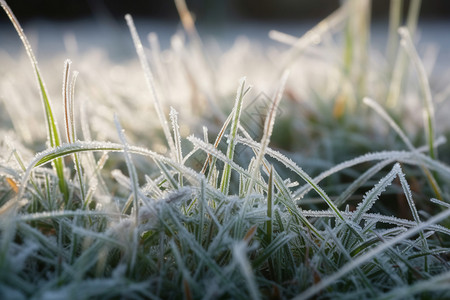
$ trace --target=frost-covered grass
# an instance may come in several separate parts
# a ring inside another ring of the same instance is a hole
[[[149,34],[149,48],[143,46],[130,15],[126,18],[141,66],[134,62],[119,66],[99,56],[80,55],[59,63],[64,75],[44,76],[22,29],[5,2],[0,0],[25,46],[29,62],[0,54],[1,141],[0,146],[0,299],[200,299],[368,299],[449,299],[450,169],[445,151],[445,138],[450,128],[436,119],[435,94],[428,81],[427,69],[413,43],[420,1],[412,1],[405,27],[397,28],[403,23],[397,5],[402,1],[392,1],[388,47],[385,57],[370,52],[369,1],[347,0],[342,7],[299,39],[273,30],[269,36],[289,47],[264,50],[242,40],[225,53],[211,55],[203,44],[183,0],[176,2],[185,31],[173,36],[171,48],[161,51],[156,34]],[[80,73],[72,71],[72,64],[80,67]]]

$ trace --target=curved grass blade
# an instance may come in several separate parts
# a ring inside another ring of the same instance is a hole
[[[369,98],[365,97],[363,100],[364,103],[376,111],[391,127],[400,137],[403,141],[409,150],[413,152],[418,150],[416,149],[403,131],[380,105],[373,100]],[[434,177],[430,171],[423,166],[421,166],[422,171],[424,172],[427,179],[437,198],[442,200],[442,192]]]
[[[358,224],[362,220],[362,215],[368,211],[378,199],[382,192],[385,191],[386,187],[390,185],[394,179],[398,176],[399,172],[401,172],[398,162],[387,175],[381,179],[379,183],[376,184],[365,196],[362,202],[357,206],[356,211],[353,218],[353,221]]]

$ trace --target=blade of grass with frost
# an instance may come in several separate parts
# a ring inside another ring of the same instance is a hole
[[[216,158],[223,162],[228,164],[231,168],[235,170],[240,174],[244,175],[248,178],[250,178],[251,174],[235,162],[230,160],[227,156],[220,151],[213,145],[205,143],[204,141],[198,138],[193,135],[187,137],[187,140],[191,142],[194,146],[210,154],[211,156]],[[259,186],[265,187],[264,183],[258,180],[256,182]]]
[[[245,77],[240,79],[239,86],[236,95],[235,104],[233,110],[234,114],[231,125],[230,132],[228,139],[227,156],[230,161],[233,161],[234,154],[235,148],[235,139],[237,134],[243,101],[244,96],[247,94],[251,87],[245,88]],[[229,191],[229,187],[231,175],[231,166],[225,163],[223,168],[221,184],[220,188],[221,192],[227,195]]]
[[[398,29],[398,31],[402,38],[401,42],[401,46],[403,47],[410,58],[416,70],[418,77],[424,103],[425,119],[425,125],[426,135],[428,143],[429,149],[429,154],[432,159],[437,159],[437,156],[434,143],[435,137],[435,127],[434,110],[431,93],[430,87],[427,76],[426,71],[422,63],[412,41],[411,36],[407,28],[403,27]]]
[[[176,157],[176,150],[172,136],[169,129],[168,122],[165,116],[159,100],[157,92],[152,73],[150,69],[148,61],[145,54],[144,49],[138,34],[131,15],[127,14],[125,17],[140,61],[140,63],[143,69],[146,80],[147,85],[150,90],[154,105],[156,111],[169,147],[173,157]]]
[[[175,147],[176,154],[175,158],[177,163],[182,164],[183,162],[183,157],[181,145],[181,139],[178,122],[178,113],[172,106],[170,109],[170,117],[172,125],[173,133],[174,133]],[[179,186],[181,187],[183,186],[182,175],[183,174],[179,174],[178,176]]]
[[[409,139],[406,135],[401,129],[398,125],[388,114],[379,104],[372,99],[367,97],[363,97],[363,103],[370,107],[378,113],[400,137],[410,151],[414,151],[416,150]]]
[[[176,154],[175,158],[177,162],[181,164],[183,161],[183,157],[181,145],[181,138],[179,129],[178,118],[178,113],[172,106],[170,109],[170,117],[174,134],[174,135]]]
[[[33,160],[28,166],[21,182],[18,195],[23,195],[25,190],[32,170],[37,167],[50,162],[55,159],[76,153],[87,152],[123,152],[124,146],[123,144],[112,143],[108,142],[90,142],[76,141],[78,142],[63,145],[57,148],[49,149],[37,154]],[[171,177],[170,172],[165,165],[166,164],[175,170],[181,172],[185,178],[193,180],[193,184],[198,185],[204,177],[203,175],[190,168],[176,162],[169,158],[150,150],[144,148],[128,145],[128,149],[129,153],[137,154],[143,156],[152,158],[157,165],[162,165],[161,170],[166,173],[167,176]],[[209,185],[206,185],[207,190],[214,199],[223,199],[224,195]],[[172,182],[174,189],[177,189],[177,184],[172,177]],[[245,172],[243,169],[238,167],[238,172]]]
[[[200,215],[199,219],[199,225],[197,235],[198,242],[201,244],[203,243],[203,236],[205,220],[205,206],[207,206],[206,193],[205,186],[206,184],[204,178],[201,182],[200,186],[199,211]]]
[[[357,190],[359,188],[371,178],[376,174],[377,174],[385,167],[395,161],[394,159],[390,159],[379,162],[366,171],[350,184],[334,201],[337,207],[339,207],[345,203],[350,196],[354,194]]]
[[[346,222],[346,221],[339,210],[334,204],[324,190],[317,185],[311,177],[293,161],[282,154],[267,147],[265,150],[266,153],[276,159],[283,164],[288,168],[300,176],[307,184],[311,186],[328,205],[340,220]],[[240,143],[246,144],[259,150],[259,153],[261,153],[262,146],[255,142],[243,139],[238,139]],[[253,175],[251,179],[254,179]]]
[[[268,245],[264,247],[260,253],[254,258],[251,264],[254,269],[260,268],[262,264],[268,260],[271,262],[271,258],[277,251],[281,251],[281,249],[291,241],[296,235],[291,233],[287,233],[285,230],[276,236]]]
[[[438,199],[431,198],[430,201],[436,204],[437,204],[441,205],[450,209],[450,204],[445,202]]]
[[[273,208],[275,204],[275,199],[278,202],[283,204],[288,210],[290,214],[294,216],[296,221],[300,220],[301,223],[314,233],[317,238],[323,240],[324,238],[320,233],[318,229],[307,220],[299,209],[295,204],[292,198],[288,187],[284,183],[280,175],[275,171],[271,165],[270,169],[268,173],[269,178],[272,177],[269,181],[267,190],[268,196],[272,194],[271,199],[272,204],[270,206]],[[278,191],[278,197],[274,198],[273,194],[274,188],[273,184],[277,187]],[[270,188],[273,188],[271,193]],[[272,222],[274,220],[271,218]],[[269,206],[269,200],[268,203]]]
[[[362,201],[357,207],[353,219],[353,220],[357,225],[361,221],[362,215],[368,211],[378,199],[382,192],[384,192],[387,186],[391,185],[392,181],[396,178],[401,171],[400,166],[397,162],[390,172],[380,180],[380,182],[375,185],[364,197]]]
[[[381,161],[390,159],[415,165],[419,165],[419,160],[427,167],[434,170],[439,169],[439,173],[450,175],[450,169],[446,166],[420,153],[427,150],[428,147],[419,147],[416,152],[398,151],[384,151],[365,154],[341,163],[320,174],[313,179],[316,184],[331,175],[344,169],[352,167],[356,165],[372,161]],[[308,184],[301,187],[296,190],[293,195],[294,198],[300,198],[313,188]],[[284,155],[269,148],[268,147],[267,154],[280,161],[283,160]],[[239,137],[238,142],[248,145],[256,145],[255,142],[250,143]]]
[[[173,236],[178,238],[178,241],[186,243],[189,249],[191,249],[192,253],[196,255],[220,280],[231,285],[232,291],[228,291],[231,293],[243,297],[242,293],[229,278],[225,277],[225,275],[222,268],[196,240],[192,235],[180,221],[178,217],[175,216],[173,211],[169,209],[169,215],[176,228],[178,229],[178,232],[173,232]],[[163,219],[159,219],[162,223],[166,224],[168,230],[171,230],[167,224],[167,220]]]
[[[117,114],[114,117],[115,124],[121,141],[123,145],[123,149],[125,158],[130,178],[131,185],[132,189],[134,202],[134,207],[135,221],[136,227],[139,222],[139,186],[138,182],[137,173],[129,151],[129,145],[124,134],[124,131],[121,126],[118,119]]]
[[[155,164],[157,165],[161,172],[161,173],[173,189],[178,189],[179,187],[177,183],[174,179],[173,176],[169,170],[164,164],[157,160],[155,160]]]
[[[267,215],[268,219],[266,223],[266,232],[268,239],[269,244],[272,240],[273,228],[273,213],[272,215],[273,207],[274,194],[273,187],[274,189],[273,182],[273,166],[271,166],[268,182],[267,203]]]
[[[366,96],[363,100],[364,103],[376,111],[383,119],[387,121],[390,126],[400,137],[406,145],[409,150],[413,152],[417,151],[410,141],[406,135],[397,124],[387,113],[380,105],[373,100],[367,97]],[[434,192],[437,198],[442,199],[442,192],[431,172],[422,165],[421,168],[425,174],[428,180],[430,185]]]
[[[264,127],[263,136],[261,140],[261,147],[258,152],[255,161],[247,193],[250,194],[253,188],[254,182],[257,177],[259,177],[260,171],[260,166],[262,161],[265,154],[266,148],[268,147],[273,130],[275,119],[279,104],[281,100],[284,90],[285,85],[287,81],[289,75],[289,71],[285,71],[282,76],[280,84],[276,92],[270,108],[267,115],[265,120]]]
[[[419,225],[421,222],[418,212],[413,199],[412,196],[411,190],[408,183],[407,182],[404,174],[400,168],[398,175],[401,185],[412,215],[415,222]],[[423,231],[420,231],[419,234],[422,241],[422,247],[423,247],[425,251],[429,251],[429,249],[428,244]],[[429,269],[427,257],[425,257],[424,262],[424,269],[427,273]]]
[[[220,142],[221,141],[226,129],[231,121],[232,120],[233,112],[231,112],[228,116],[221,128],[216,138],[214,145],[215,148],[217,149]],[[201,173],[204,174],[205,174],[208,164],[210,164],[210,171],[209,176],[212,172],[211,171],[215,164],[215,160],[213,161],[211,161],[211,156],[208,152],[207,154],[207,158],[203,166]],[[204,140],[207,141],[207,139]]]
[[[322,236],[316,228],[302,215],[297,206],[295,206],[289,190],[285,185],[282,179],[278,173],[272,168],[269,170],[269,164],[265,158],[263,158],[263,163],[268,175],[271,171],[274,176],[275,180],[275,184],[280,193],[279,201],[286,205],[291,213],[295,214],[296,217],[316,235],[316,237],[323,240]],[[236,137],[236,141],[249,146],[250,144],[257,145],[257,144],[242,126],[238,127],[245,136],[245,139],[237,135]],[[240,196],[245,194],[244,190],[243,177],[242,173],[240,173]],[[256,156],[258,147],[254,147],[250,146]],[[273,151],[269,147],[267,151]],[[251,143],[242,142],[247,140]]]
[[[24,46],[31,63],[36,76],[41,98],[43,104],[46,117],[47,131],[49,142],[51,147],[57,147],[61,145],[61,142],[57,125],[51,106],[50,100],[38,67],[38,64],[31,47],[25,34],[14,14],[4,0],[0,0],[0,4],[13,24]],[[66,201],[69,197],[69,191],[64,175],[64,163],[62,159],[56,159],[54,162],[54,167],[59,180],[58,184],[61,192],[62,192]]]
[[[74,72],[71,82],[69,83],[71,61],[66,59],[63,78],[63,99],[64,117],[66,133],[67,142],[72,143],[77,140],[75,122],[74,111],[73,107],[74,103],[74,97],[75,85],[78,74],[78,72]],[[88,203],[86,201],[85,186],[83,178],[83,174],[80,163],[79,158],[77,153],[73,153],[73,158],[78,179],[80,186],[81,197],[84,209]]]
[[[408,220],[390,216],[381,215],[377,213],[366,213],[362,215],[362,219],[367,221],[371,221],[378,222],[390,225],[394,225],[399,227],[412,228],[418,225],[416,222]],[[306,217],[317,218],[325,218],[323,217],[331,218],[335,217],[334,213],[328,210],[313,210],[315,211],[307,210],[303,210],[302,212]],[[440,225],[431,225],[423,229],[439,232],[450,236],[450,230]],[[353,218],[355,212],[345,212],[345,211],[341,213],[347,218]]]
[[[434,225],[449,217],[450,217],[450,208],[440,213],[414,227],[392,239],[381,244],[362,255],[356,258],[342,267],[335,273],[325,278],[299,295],[294,298],[296,300],[307,299],[313,296],[337,281],[355,268],[365,263],[374,258],[379,254],[385,251],[399,243],[413,236],[431,225]]]

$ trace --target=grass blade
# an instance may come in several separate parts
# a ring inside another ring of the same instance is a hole
[[[24,46],[31,63],[36,76],[41,98],[43,104],[46,117],[47,131],[48,139],[51,147],[57,147],[61,145],[61,142],[57,123],[54,117],[49,97],[43,80],[39,70],[37,61],[35,57],[30,44],[26,36],[17,19],[5,1],[0,0],[0,4],[13,24]],[[69,191],[64,175],[64,163],[62,159],[57,159],[52,163],[57,174],[59,180],[58,184],[61,192],[63,193],[65,201],[67,202],[69,197]]]
[[[167,119],[163,111],[158,95],[154,81],[152,72],[151,72],[147,58],[145,54],[144,49],[138,34],[131,15],[127,14],[125,17],[139,58],[139,60],[145,75],[147,85],[151,93],[153,103],[161,125],[172,156],[172,157],[176,157],[176,150],[174,142],[169,127]]]
[[[261,140],[261,147],[258,151],[253,168],[252,173],[251,179],[250,183],[248,187],[248,192],[252,191],[255,179],[259,177],[260,171],[260,166],[266,151],[267,146],[268,147],[273,130],[275,119],[279,104],[281,100],[287,80],[289,75],[289,71],[285,71],[282,76],[280,85],[275,94],[273,101],[266,117],[264,125],[263,136]]]
[[[235,141],[239,125],[239,121],[241,113],[242,103],[243,105],[243,99],[246,94],[250,89],[249,87],[245,90],[245,78],[242,78],[239,85],[236,96],[235,105],[233,109],[234,115],[232,121],[230,130],[230,134],[228,138],[227,158],[231,161],[233,161],[234,154],[235,148]],[[231,167],[229,164],[225,163],[222,174],[221,187],[220,185],[221,192],[227,195],[229,191],[229,187],[231,175]]]

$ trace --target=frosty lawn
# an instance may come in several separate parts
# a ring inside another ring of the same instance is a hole
[[[174,35],[170,49],[161,50],[155,33],[148,35],[150,48],[144,47],[130,15],[125,17],[140,65],[135,62],[119,66],[105,59],[87,55],[56,62],[64,75],[42,73],[29,42],[5,0],[0,1],[24,45],[30,64],[0,52],[1,141],[0,146],[0,299],[226,299],[449,299],[450,174],[447,139],[450,128],[436,124],[436,114],[446,103],[432,100],[437,91],[431,90],[427,68],[416,49],[414,37],[421,1],[411,1],[406,21],[401,19],[401,1],[392,1],[387,56],[372,55],[370,44],[370,1],[349,0],[300,39],[274,30],[269,36],[290,46],[264,52],[254,45],[240,41],[226,53],[211,55],[199,36],[184,1],[175,1],[185,30]],[[61,102],[51,102],[53,88],[62,86]],[[47,140],[40,131],[45,121]],[[83,69],[72,73],[73,66]],[[34,82],[27,75],[34,73]]]

